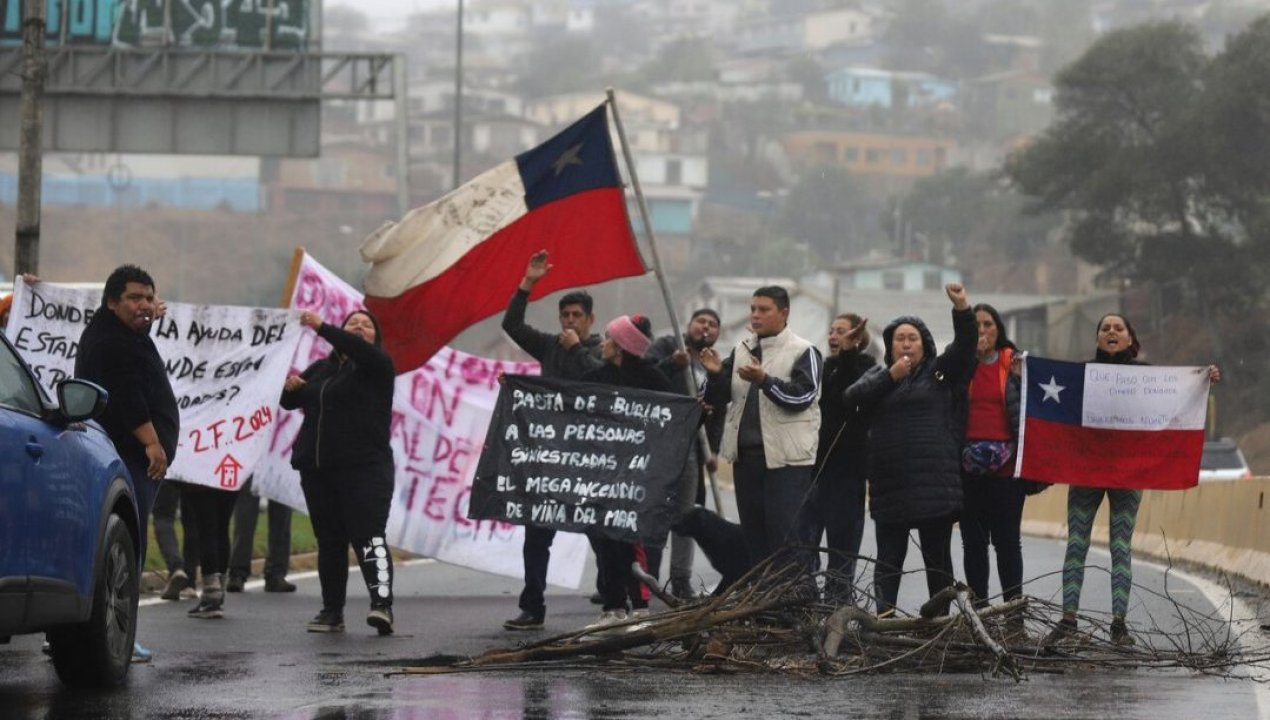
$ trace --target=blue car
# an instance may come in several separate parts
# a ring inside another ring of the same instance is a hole
[[[104,410],[108,394],[99,386],[75,378],[58,383],[56,404],[46,395],[33,372],[6,339],[0,338],[0,644],[17,634],[46,632],[58,678],[72,686],[111,687],[124,683],[129,669],[137,621],[140,539],[133,483],[105,431],[93,420]]]

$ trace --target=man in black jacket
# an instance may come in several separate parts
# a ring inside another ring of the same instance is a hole
[[[672,334],[659,337],[650,346],[647,355],[670,380],[676,391],[698,396],[705,386],[707,374],[700,361],[701,350],[713,347],[719,335],[720,317],[712,308],[700,308],[693,312],[683,336],[683,349]],[[714,470],[717,466],[716,457],[723,428],[723,412],[713,412],[704,416],[710,453],[693,443],[678,486],[679,498],[677,521],[683,518],[696,505],[705,505],[704,469]],[[671,539],[670,592],[677,597],[687,599],[696,594],[692,584],[694,545],[692,538],[673,527]],[[662,548],[650,548],[648,549],[650,572],[655,577],[659,577]],[[690,382],[686,371],[690,371],[695,382]]]
[[[151,324],[161,311],[154,281],[146,271],[134,265],[122,265],[112,272],[105,283],[102,302],[80,337],[74,376],[97,383],[107,390],[109,397],[101,422],[132,477],[139,515],[141,561],[143,565],[151,504],[176,452],[179,429],[178,408],[163,361],[149,335]],[[138,646],[137,656],[148,658],[149,653]]]
[[[530,294],[534,286],[551,268],[546,250],[541,250],[531,257],[520,285],[510,301],[502,322],[502,328],[518,346],[540,363],[542,376],[552,378],[579,379],[586,371],[602,367],[599,357],[601,338],[591,333],[591,327],[594,322],[593,305],[590,295],[583,291],[570,292],[559,300],[559,319],[561,330],[558,334],[544,332],[526,325],[524,317]],[[504,622],[503,627],[509,630],[534,630],[542,627],[545,614],[544,596],[551,546],[556,530],[526,525],[523,550],[525,584],[519,599],[520,615]]]

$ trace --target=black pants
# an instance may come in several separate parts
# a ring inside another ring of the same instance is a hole
[[[897,600],[904,563],[908,548],[910,529],[917,529],[929,593],[932,596],[955,583],[950,550],[953,518],[940,518],[910,523],[887,524],[876,522],[877,562],[874,572],[874,586],[878,613],[894,609]]]
[[[865,527],[866,485],[865,478],[841,461],[836,462],[831,458],[821,472],[812,498],[813,542],[818,542],[823,530],[829,550],[827,566],[826,596],[849,599],[853,591],[857,561]]]
[[[198,529],[199,539],[199,563],[205,578],[210,574],[225,573],[228,567],[230,546],[229,528],[237,493],[199,485],[190,484],[182,492],[182,506],[188,508]]]
[[[1020,525],[1025,498],[1022,483],[1014,478],[1002,477],[965,476],[963,480],[964,508],[960,523],[964,554],[964,566],[967,583],[975,594],[977,603],[986,604],[989,591],[989,568],[988,547],[990,543],[995,549],[999,582],[1003,590],[1002,597],[1007,602],[1022,595],[1023,567]]]
[[[260,510],[260,498],[251,491],[252,482],[250,478],[239,491],[233,515],[233,534],[229,565],[229,574],[245,578],[251,576],[251,563],[254,547],[254,538]],[[267,511],[267,552],[263,575],[267,577],[284,578],[288,572],[291,543],[291,507],[269,499]]]
[[[634,588],[638,593],[637,584],[630,570],[631,564],[635,559],[635,547],[630,543],[601,536],[596,538],[597,559],[599,567],[601,582],[600,593],[603,600],[602,610],[628,609],[628,597]]]
[[[809,574],[814,570],[815,554],[810,548],[814,541],[810,536],[811,525],[809,514],[812,466],[789,466],[767,469],[763,451],[749,452],[742,450],[733,466],[737,507],[749,556],[758,563],[778,552],[776,564],[797,563],[805,567]]]
[[[301,483],[318,544],[318,567],[324,610],[342,612],[345,604],[348,578],[347,552],[351,543],[368,590],[372,607],[388,607],[392,605],[392,589],[393,567],[391,553],[384,537],[393,494],[393,469],[391,465],[373,465],[333,470],[301,471]]]
[[[187,483],[174,480],[165,480],[159,487],[152,508],[155,536],[159,550],[163,557],[169,573],[179,570],[185,571],[192,579],[199,568],[198,549],[198,530],[189,510],[182,506],[182,495]],[[178,542],[175,529],[175,521],[179,510],[181,511],[182,527],[182,539]]]
[[[551,545],[556,534],[556,530],[527,525],[524,529],[524,538],[522,551],[524,570],[524,586],[519,599],[519,609],[537,615],[545,615],[545,601],[544,597]]]

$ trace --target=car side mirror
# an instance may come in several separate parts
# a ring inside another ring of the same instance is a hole
[[[57,393],[59,404],[59,413],[70,422],[78,422],[91,419],[97,416],[105,409],[108,398],[108,392],[96,384],[80,379],[68,379],[58,384]]]

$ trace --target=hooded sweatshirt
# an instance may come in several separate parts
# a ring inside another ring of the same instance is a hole
[[[328,470],[394,462],[389,440],[395,372],[392,360],[381,348],[378,320],[368,314],[375,326],[377,335],[373,344],[334,325],[324,324],[317,329],[318,335],[330,342],[334,349],[328,356],[313,363],[300,375],[307,383],[295,391],[283,391],[280,403],[284,409],[302,409],[305,417],[292,450],[292,466],[298,470]]]
[[[953,310],[954,342],[938,357],[933,337],[924,322],[910,315],[897,318],[884,329],[885,363],[868,371],[842,395],[847,408],[866,414],[869,425],[868,456],[871,517],[880,524],[907,524],[959,515],[963,501],[959,454],[964,438],[965,408],[959,412],[956,400],[972,376],[976,361],[977,332],[972,310]],[[891,350],[893,333],[902,323],[914,326],[922,338],[923,358],[900,382],[893,381],[889,370],[894,361]]]

